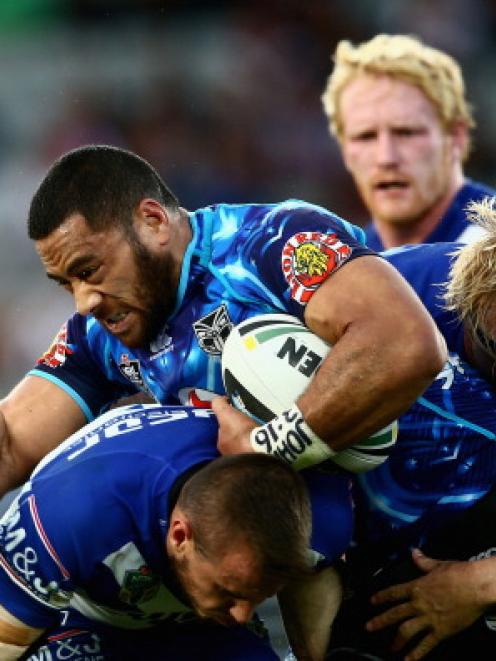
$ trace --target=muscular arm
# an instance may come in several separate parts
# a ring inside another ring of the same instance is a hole
[[[320,661],[324,659],[330,636],[332,623],[341,603],[342,592],[341,581],[335,568],[329,567],[309,577],[289,585],[277,595],[285,628],[294,655],[301,661]]]
[[[445,344],[432,319],[412,289],[390,264],[373,256],[365,256],[354,260],[332,275],[315,293],[306,308],[305,321],[309,328],[332,345],[332,349],[308,387],[297,402],[309,426],[335,449],[341,449],[381,428],[406,410],[425,389],[441,369],[446,358]]]
[[[17,486],[25,480],[38,461],[68,436],[85,424],[86,421],[82,411],[72,398],[56,385],[45,379],[33,376],[26,376],[0,404],[0,496]]]

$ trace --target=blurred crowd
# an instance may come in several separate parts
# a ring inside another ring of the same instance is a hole
[[[496,186],[496,123],[493,119],[496,84],[494,77],[496,5],[485,0],[395,0],[305,0],[198,1],[178,0],[28,0],[0,3],[1,94],[0,99],[0,275],[0,380],[2,393],[25,372],[48,344],[72,306],[70,298],[47,283],[30,242],[26,237],[25,220],[31,194],[50,163],[66,150],[88,143],[108,143],[128,148],[152,161],[187,209],[215,202],[274,201],[296,196],[328,207],[361,225],[367,219],[329,133],[319,99],[331,67],[330,56],[340,38],[359,42],[379,32],[400,32],[414,34],[454,55],[462,65],[477,122],[473,153],[466,169],[469,175]]]

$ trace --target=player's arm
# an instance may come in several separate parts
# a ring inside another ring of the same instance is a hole
[[[447,357],[445,344],[431,317],[409,285],[390,264],[375,256],[363,256],[348,263],[326,280],[316,291],[306,307],[305,322],[310,329],[332,345],[332,349],[297,403],[309,427],[333,448],[338,450],[368,436],[402,414],[426,388],[441,369]]]
[[[86,420],[82,411],[75,401],[58,386],[46,379],[34,376],[26,376],[0,404],[0,494],[4,494],[24,481],[39,460],[71,434],[85,424]]]
[[[328,567],[310,576],[288,585],[278,594],[278,600],[285,629],[294,655],[301,661],[319,661],[324,660],[330,637],[332,624],[340,605],[342,596],[342,590],[340,578],[336,570],[332,567]]]
[[[44,629],[35,628],[27,625],[20,621],[0,605],[0,658],[3,661],[13,661],[21,657],[31,644],[43,633]]]

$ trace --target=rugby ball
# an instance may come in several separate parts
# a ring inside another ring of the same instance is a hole
[[[316,373],[331,347],[319,337],[311,332],[298,318],[289,315],[273,313],[251,317],[233,328],[225,342],[222,354],[222,376],[227,396],[236,408],[263,424],[291,407]],[[334,455],[331,460],[345,469],[355,473],[371,470],[385,461],[396,441],[398,425],[395,421],[370,437]]]

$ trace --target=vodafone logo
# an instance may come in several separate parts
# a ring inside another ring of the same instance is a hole
[[[302,304],[306,304],[320,284],[334,271],[338,268],[348,259],[352,252],[352,248],[340,240],[336,234],[324,234],[317,232],[299,232],[291,237],[286,243],[282,251],[281,264],[284,276],[290,287],[291,297]]]

